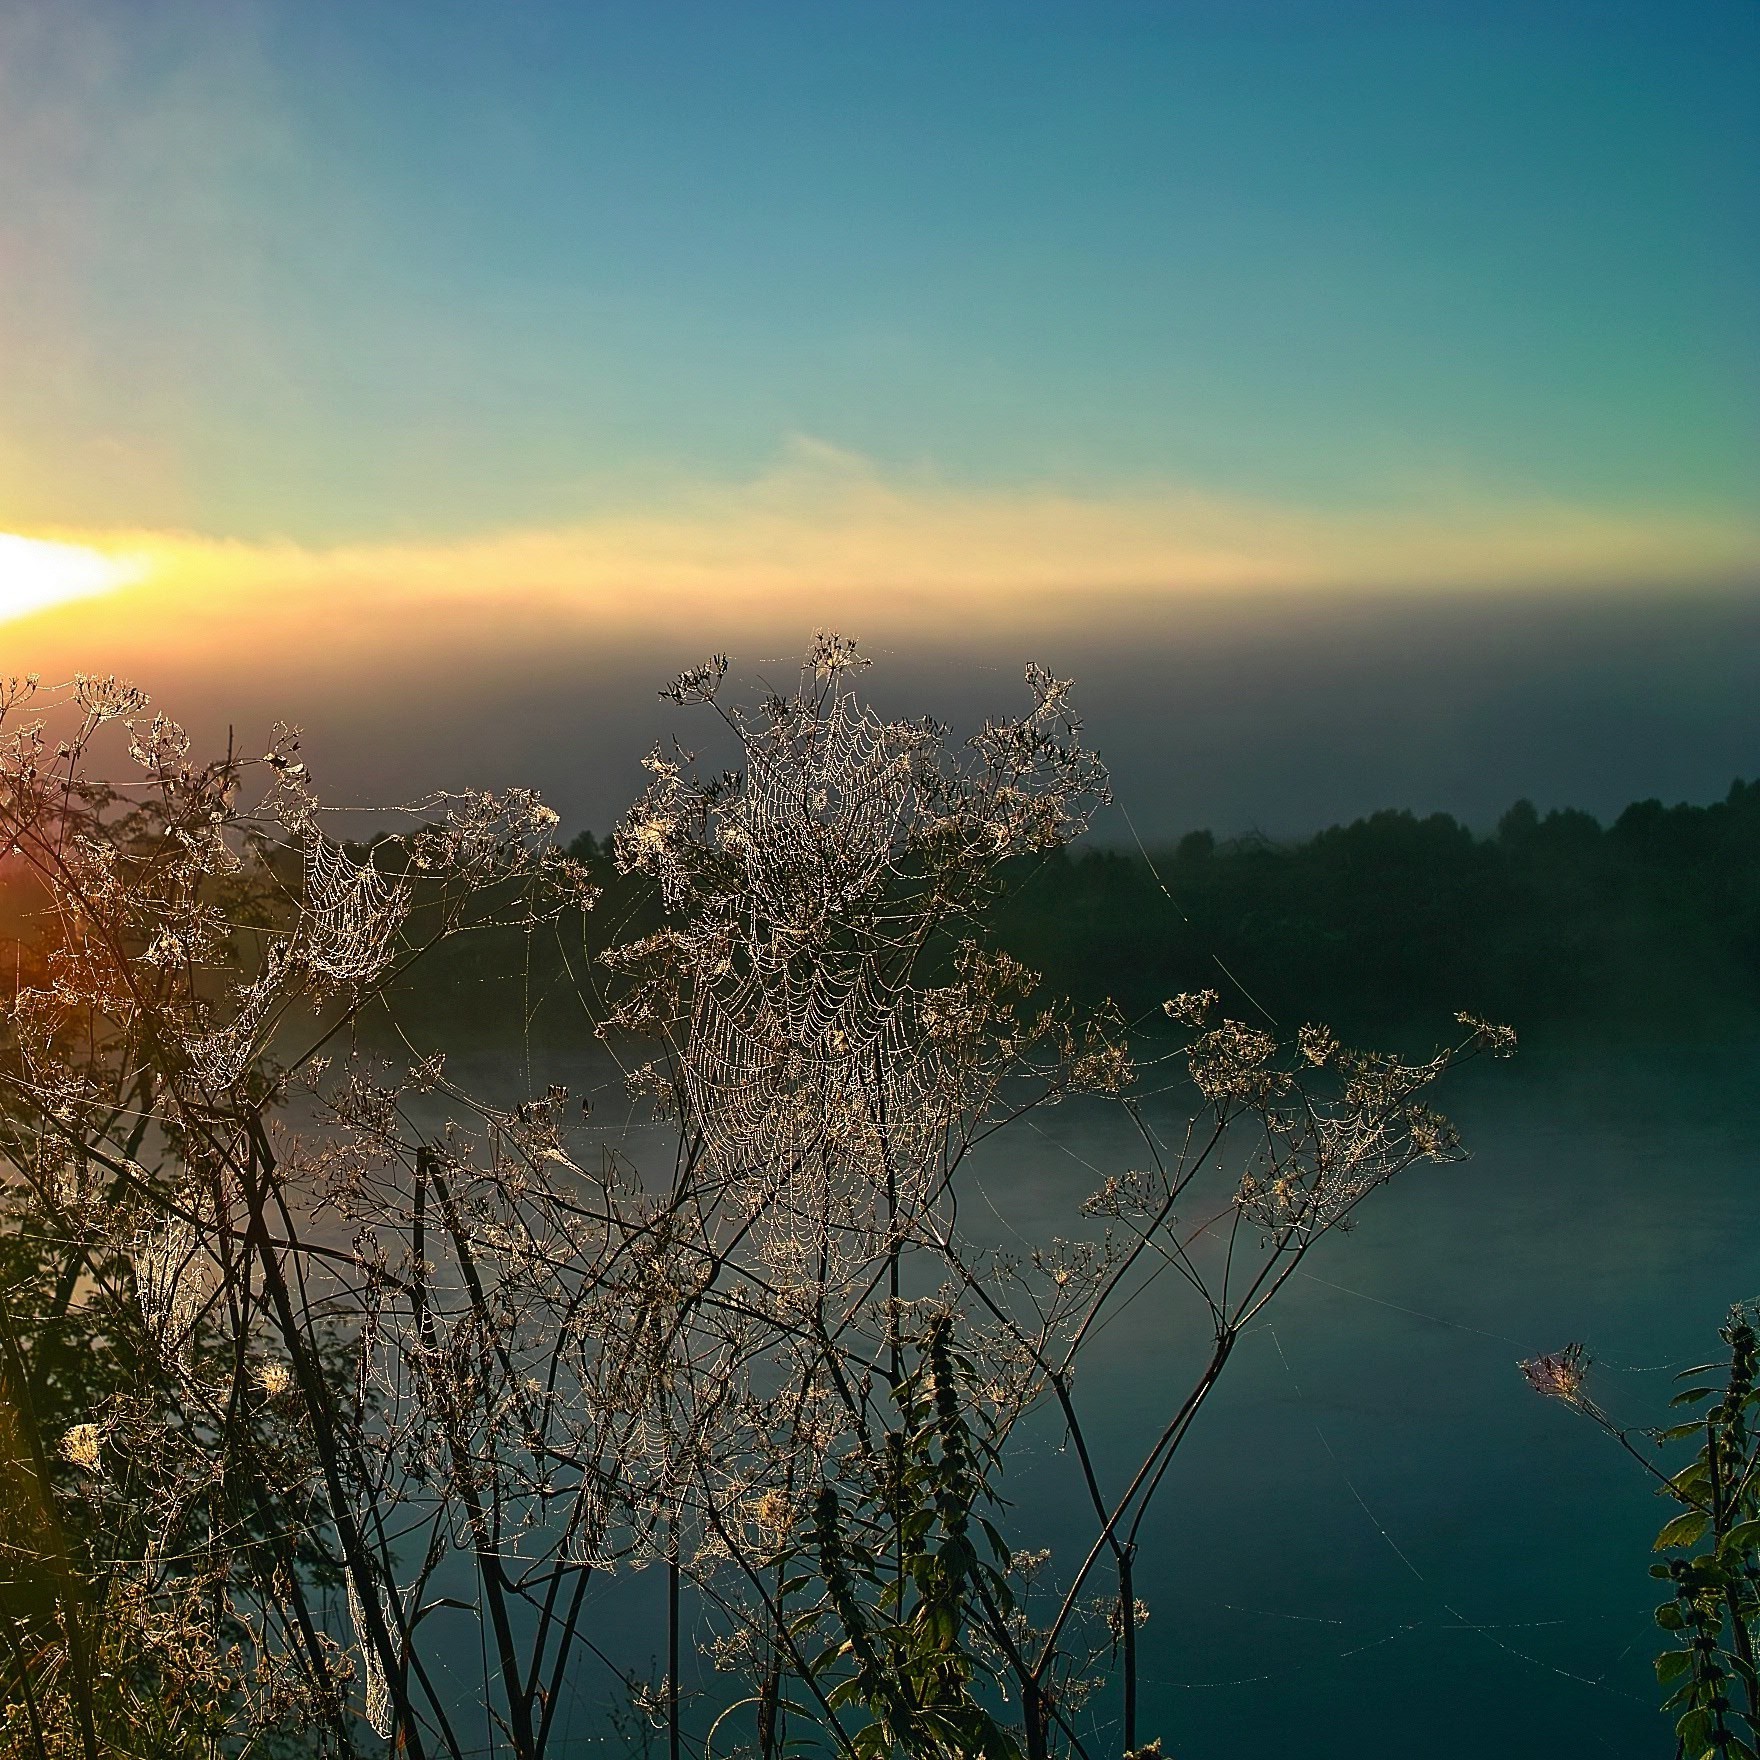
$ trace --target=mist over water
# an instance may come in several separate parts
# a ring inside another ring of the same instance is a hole
[[[1531,1392],[1516,1361],[1582,1339],[1596,1360],[1592,1391],[1620,1423],[1664,1423],[1674,1370],[1707,1360],[1730,1303],[1760,1293],[1760,1246],[1750,1225],[1759,1170],[1752,1147],[1760,1120],[1760,1043],[1703,1050],[1551,1048],[1451,1075],[1437,1099],[1458,1121],[1473,1157],[1457,1167],[1415,1167],[1364,1206],[1358,1228],[1327,1241],[1243,1343],[1180,1456],[1143,1538],[1145,1728],[1165,1734],[1170,1753],[1299,1753],[1321,1760],[1410,1752],[1451,1760],[1497,1755],[1651,1755],[1666,1738],[1656,1707],[1650,1542],[1667,1511],[1638,1467],[1586,1421]],[[1101,1458],[1119,1458],[1162,1385],[1178,1386],[1179,1342],[1204,1322],[1169,1291],[1136,1303],[1112,1329],[1085,1380]],[[1012,1143],[998,1188],[1036,1222],[1127,1147],[1066,1112]],[[1010,1481],[1023,1531],[1050,1522],[1073,1494],[1071,1463],[1049,1435],[1032,1470]]]
[[[1075,699],[1133,825],[1151,843],[1195,827],[1293,836],[1388,806],[1448,812],[1484,830],[1518,797],[1610,816],[1634,798],[1707,801],[1760,768],[1760,588],[1704,590],[1192,595],[1134,604],[1094,601],[1091,614],[1023,615],[1018,628],[938,626],[828,603],[823,621],[861,639],[875,663],[863,686],[885,712],[936,715],[962,735],[1024,701],[1020,669],[1032,659],[1076,680]],[[537,785],[576,829],[605,833],[643,784],[638,759],[657,739],[713,740],[712,718],[660,704],[657,688],[713,650],[730,652],[737,680],[787,690],[810,629],[774,626],[731,604],[725,622],[643,639],[411,616],[404,648],[313,663],[322,650],[264,647],[218,657],[57,642],[51,652],[22,625],[9,645],[8,669],[128,671],[199,736],[254,745],[278,716],[307,727],[307,755],[329,799],[411,798],[435,787]],[[1114,812],[1096,828],[1101,840],[1128,845],[1131,828]]]
[[[1583,1340],[1594,1358],[1590,1391],[1617,1421],[1639,1429],[1666,1421],[1675,1371],[1708,1359],[1730,1304],[1760,1294],[1760,1244],[1751,1225],[1760,1166],[1760,1041],[1603,1048],[1553,1035],[1506,1063],[1477,1063],[1451,1073],[1435,1096],[1459,1125],[1471,1156],[1448,1167],[1419,1163],[1368,1200],[1351,1230],[1328,1237],[1240,1344],[1177,1458],[1141,1537],[1137,1589],[1151,1613],[1141,1632],[1141,1729],[1176,1755],[1299,1753],[1309,1760],[1421,1753],[1429,1760],[1605,1755],[1647,1760],[1665,1741],[1650,1660],[1659,1648],[1650,1544],[1668,1512],[1637,1465],[1584,1419],[1531,1391],[1517,1362]],[[1142,1144],[1116,1108],[1073,1102],[1002,1132],[974,1156],[959,1221],[975,1249],[1009,1253],[1102,1230],[1078,1208],[1103,1175],[1141,1162]],[[1209,1350],[1207,1316],[1169,1274],[1118,1310],[1084,1358],[1076,1392],[1102,1487],[1119,1487]],[[1093,1537],[1074,1454],[1050,1410],[1028,1422],[1000,1485],[1004,1535],[1018,1549],[1050,1548],[1052,1574],[1072,1569]],[[654,1669],[658,1571],[598,1577],[589,1595],[588,1634],[613,1662],[642,1676]],[[613,1069],[596,1053],[545,1056],[534,1080],[565,1080],[598,1097],[605,1133],[637,1162],[667,1153],[665,1133],[625,1120]],[[563,1737],[605,1741],[616,1682],[586,1660],[571,1672]],[[458,1629],[460,1692],[474,1677],[476,1630]],[[1148,1114],[1158,1132],[1176,1132],[1181,1117],[1169,1099]],[[484,1078],[525,1079],[487,1056]],[[700,1610],[686,1616],[700,1636],[714,1623]],[[726,1686],[702,1676],[708,1704]]]

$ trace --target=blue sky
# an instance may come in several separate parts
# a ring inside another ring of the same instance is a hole
[[[1469,603],[1488,642],[1511,619],[1544,645],[1570,626],[1535,607],[1750,598],[1759,579],[1760,11],[1748,0],[1655,4],[1410,0],[892,4],[564,4],[557,0],[0,0],[0,614],[12,664],[169,677],[218,706],[249,653],[255,699],[316,692],[343,718],[359,677],[396,674],[421,645],[429,677],[626,668],[638,647],[663,670],[711,647],[772,657],[829,622],[909,655],[1092,656],[1100,671],[1179,644],[1252,672],[1291,613],[1354,628],[1366,592],[1423,646]],[[1730,712],[1689,715],[1708,783],[1747,750],[1749,677],[1713,667]],[[1619,692],[1529,684],[1644,726],[1643,668],[1618,662]],[[1288,789],[1255,794],[1286,820],[1303,813]],[[416,723],[432,704],[387,686]],[[1117,695],[1148,701],[1148,672]]]
[[[8,297],[14,445],[37,459],[0,514],[28,523],[158,525],[319,541],[567,520],[676,479],[742,480],[803,434],[900,471],[980,485],[1052,482],[1079,491],[1167,481],[1326,506],[1370,505],[1446,487],[1748,511],[1759,448],[1754,312],[1760,15],[1751,4],[1612,6],[1448,4],[929,5],[85,5],[3,6],[11,88],[49,144],[12,155],[7,194],[39,285]],[[154,459],[92,469],[101,440]]]

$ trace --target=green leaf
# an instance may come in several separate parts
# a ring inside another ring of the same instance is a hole
[[[1702,1708],[1695,1708],[1685,1713],[1676,1723],[1676,1733],[1691,1760],[1701,1760],[1709,1751],[1714,1735],[1714,1723],[1710,1712]]]
[[[969,1541],[961,1538],[948,1540],[941,1548],[938,1556],[941,1567],[950,1580],[962,1580],[973,1572],[977,1563],[977,1556]]]
[[[987,1518],[979,1517],[979,1524],[998,1562],[1006,1568],[1011,1558],[1010,1550],[1001,1538],[996,1528]]]
[[[1685,1619],[1677,1602],[1671,1600],[1657,1607],[1654,1615],[1655,1623],[1664,1630],[1677,1631],[1684,1629]]]
[[[1709,1516],[1703,1510],[1688,1510],[1665,1524],[1659,1532],[1652,1549],[1658,1551],[1674,1547],[1692,1546],[1702,1537],[1709,1525]]]
[[[984,1567],[981,1575],[998,1610],[1004,1614],[1013,1613],[1016,1604],[1013,1586],[1001,1572],[991,1567]]]
[[[1658,1442],[1667,1443],[1701,1435],[1704,1427],[1697,1421],[1691,1421],[1650,1432]]]
[[[1741,1553],[1760,1546],[1760,1520],[1748,1520],[1736,1524],[1726,1532],[1719,1543],[1719,1550]]]
[[[1698,1386],[1686,1390],[1672,1397],[1669,1403],[1671,1407],[1695,1403],[1708,1397],[1717,1391],[1713,1386]]]
[[[1691,1665],[1691,1652],[1686,1650],[1670,1650],[1662,1653],[1655,1658],[1655,1671],[1659,1685],[1667,1685],[1688,1671]]]

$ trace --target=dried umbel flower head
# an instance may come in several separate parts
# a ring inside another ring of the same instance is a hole
[[[89,1472],[97,1472],[101,1465],[101,1448],[104,1434],[103,1427],[94,1422],[83,1422],[74,1425],[63,1435],[58,1451],[63,1459]]]
[[[1290,1091],[1291,1076],[1271,1063],[1279,1049],[1277,1041],[1270,1033],[1227,1018],[1216,1027],[1204,1032],[1191,1046],[1186,1057],[1194,1083],[1208,1102],[1260,1106]]]
[[[1108,1175],[1098,1189],[1083,1200],[1081,1207],[1083,1215],[1118,1218],[1154,1216],[1167,1203],[1169,1187],[1165,1176],[1156,1172],[1132,1169],[1121,1175]]]
[[[143,713],[150,703],[147,695],[136,687],[111,675],[101,677],[79,674],[74,681],[75,701],[92,723]]]
[[[1218,1004],[1219,996],[1215,990],[1206,988],[1195,992],[1183,992],[1163,1002],[1163,1011],[1169,1018],[1189,1027],[1198,1028],[1204,1026],[1212,1009]]]
[[[1520,1362],[1518,1366],[1531,1387],[1543,1396],[1558,1399],[1568,1405],[1581,1406],[1586,1403],[1583,1391],[1590,1362],[1586,1347],[1580,1343],[1570,1343],[1557,1352],[1542,1355]]]
[[[1455,1017],[1458,1022],[1471,1030],[1475,1047],[1495,1057],[1506,1058],[1513,1056],[1517,1049],[1517,1035],[1514,1028],[1485,1021],[1467,1012],[1458,1012]]]
[[[261,1391],[270,1399],[278,1398],[287,1392],[292,1385],[293,1379],[291,1368],[283,1361],[271,1358],[260,1363],[254,1369],[254,1377]]]
[[[815,677],[822,680],[844,672],[865,668],[871,663],[868,658],[860,654],[857,641],[826,630],[815,632],[807,661]]]
[[[705,663],[680,673],[671,684],[660,692],[661,698],[681,705],[713,701],[729,668],[729,658],[723,654],[714,654]]]

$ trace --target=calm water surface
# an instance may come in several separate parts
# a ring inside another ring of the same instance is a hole
[[[1474,1153],[1463,1166],[1414,1169],[1363,1207],[1358,1228],[1323,1243],[1237,1354],[1172,1472],[1144,1537],[1144,1728],[1180,1757],[1296,1753],[1313,1758],[1659,1755],[1673,1746],[1656,1706],[1649,1544],[1666,1511],[1637,1467],[1585,1420],[1528,1390],[1516,1360],[1583,1339],[1597,1358],[1595,1395],[1621,1422],[1660,1422],[1675,1369],[1716,1355],[1715,1331],[1732,1300],[1760,1294],[1760,1048],[1722,1046],[1699,1052],[1546,1052],[1461,1072],[1447,1101]],[[1119,1465],[1179,1348],[1174,1311],[1142,1302],[1110,1331],[1084,1389],[1105,1457]],[[1015,1138],[1009,1210],[1051,1212],[1092,1177],[1074,1158],[1112,1167],[1129,1145],[1074,1113],[1043,1115],[1038,1131]],[[1056,1522],[1066,1465],[1048,1446],[1014,1481],[1022,1527]]]
[[[1238,1351],[1167,1479],[1143,1538],[1138,1589],[1152,1611],[1142,1636],[1141,1738],[1159,1734],[1175,1760],[1293,1754],[1312,1760],[1463,1760],[1666,1755],[1673,1741],[1656,1708],[1649,1544],[1666,1513],[1637,1467],[1585,1420],[1528,1390],[1516,1361],[1582,1339],[1596,1357],[1595,1396],[1622,1422],[1660,1422],[1675,1369],[1716,1354],[1715,1333],[1731,1302],[1760,1291],[1760,1044],[1691,1050],[1527,1048],[1513,1064],[1475,1064],[1438,1092],[1474,1153],[1464,1165],[1415,1168],[1363,1206],[1358,1227],[1323,1242]],[[995,1139],[960,1215],[968,1235],[999,1247],[1096,1230],[1075,1209],[1103,1172],[1139,1164],[1143,1153],[1118,1114],[1053,1109]],[[1164,1278],[1098,1336],[1078,1387],[1103,1479],[1121,1485],[1205,1342],[1201,1318]],[[1048,1424],[1010,1471],[1010,1538],[1072,1562],[1087,1541],[1073,1459]],[[651,1571],[595,1586],[592,1636],[631,1663],[647,1663],[660,1583]],[[604,1752],[604,1675],[582,1668],[565,1737]],[[1116,1728],[1094,1750],[1117,1752]]]

